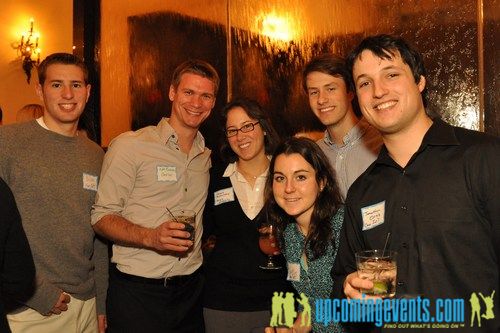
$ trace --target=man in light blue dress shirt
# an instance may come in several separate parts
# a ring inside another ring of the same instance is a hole
[[[328,157],[336,173],[336,178],[342,195],[344,199],[350,186],[367,168],[376,158],[382,144],[382,140],[378,131],[370,125],[364,119],[357,116],[354,107],[357,107],[351,73],[346,69],[344,58],[333,54],[325,54],[312,59],[306,66],[303,72],[303,87],[308,97],[310,106],[315,115],[326,128],[324,137],[317,142]]]

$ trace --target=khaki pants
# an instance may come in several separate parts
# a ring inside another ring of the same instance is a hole
[[[98,332],[98,327],[95,297],[86,301],[82,301],[72,297],[67,310],[58,315],[44,316],[32,309],[25,310],[19,313],[7,315],[8,322],[13,333],[59,333],[63,332],[68,333],[94,333]]]

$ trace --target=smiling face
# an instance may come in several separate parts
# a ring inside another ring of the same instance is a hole
[[[236,129],[240,129],[246,125],[255,124],[253,131],[246,132],[238,131],[236,135],[227,138],[228,141],[231,148],[240,160],[249,161],[255,158],[265,156],[265,148],[264,133],[260,124],[256,124],[257,120],[249,117],[247,113],[243,108],[238,106],[231,109],[227,112],[226,130]]]
[[[293,153],[288,155],[282,154],[276,157],[272,174],[273,177],[272,184],[273,195],[276,202],[287,214],[295,218],[297,222],[303,225],[309,225],[316,200],[320,192],[320,186],[316,179],[316,173],[312,165],[307,162],[299,153]]]
[[[73,126],[76,128],[80,116],[83,112],[87,101],[90,95],[90,85],[85,84],[84,74],[81,68],[75,65],[59,64],[53,64],[47,67],[45,80],[43,86],[37,83],[36,90],[45,107],[43,118],[47,126],[53,130],[58,131],[58,128]]]
[[[367,121],[384,134],[391,134],[405,131],[427,118],[423,104],[421,93],[425,87],[425,78],[421,76],[420,81],[416,83],[410,68],[402,59],[398,51],[391,59],[382,59],[368,50],[364,50],[354,62],[353,75],[359,103],[361,110]]]
[[[172,102],[172,109],[170,123],[174,128],[178,127],[191,129],[197,131],[205,119],[209,116],[211,111],[215,104],[215,84],[209,79],[193,73],[183,73],[177,87],[170,86],[169,97]]]
[[[309,100],[309,104],[313,112],[323,125],[328,126],[342,126],[342,123],[347,120],[346,116],[350,113],[354,113],[352,107],[351,103],[354,96],[352,92],[348,92],[345,82],[343,78],[334,76],[322,72],[314,71],[307,75],[306,82],[307,93]]]

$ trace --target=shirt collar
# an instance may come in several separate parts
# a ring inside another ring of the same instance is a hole
[[[223,174],[223,177],[230,177],[234,174],[237,173],[237,175],[241,175],[237,170],[236,162],[231,162],[233,163],[229,163],[225,170]],[[266,176],[268,176],[267,175],[269,171],[269,166],[264,173],[260,175],[259,176],[259,177]],[[272,156],[268,155],[267,158],[270,160]]]
[[[343,141],[344,145],[347,145],[357,140],[362,137],[370,125],[368,123],[364,118],[361,118],[355,126],[349,130],[349,132],[343,137]],[[325,134],[324,141],[327,145],[332,146],[336,146],[327,130],[326,129]]]
[[[454,132],[454,128],[439,118],[435,118],[432,125],[428,130],[423,139],[421,147],[423,147],[426,145],[459,145],[459,142]]]
[[[229,163],[225,170],[223,174],[223,177],[229,177],[233,175],[236,171],[236,162],[232,162],[234,163]]]
[[[178,143],[178,136],[172,126],[168,123],[169,118],[163,117],[157,125],[157,130],[161,140],[166,143],[171,142]],[[203,136],[198,130],[192,147],[196,147],[201,152],[205,150],[205,141]]]
[[[433,119],[433,123],[426,133],[418,150],[418,153],[424,150],[428,146],[452,146],[459,145],[459,142],[455,135],[453,127],[445,122],[439,118]],[[395,164],[389,154],[387,149],[385,143],[381,148],[379,155],[377,159],[374,164]]]

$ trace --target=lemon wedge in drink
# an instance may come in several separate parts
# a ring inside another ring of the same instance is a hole
[[[382,281],[375,281],[373,282],[374,286],[372,290],[374,295],[385,294],[386,294],[388,290],[387,283]]]

